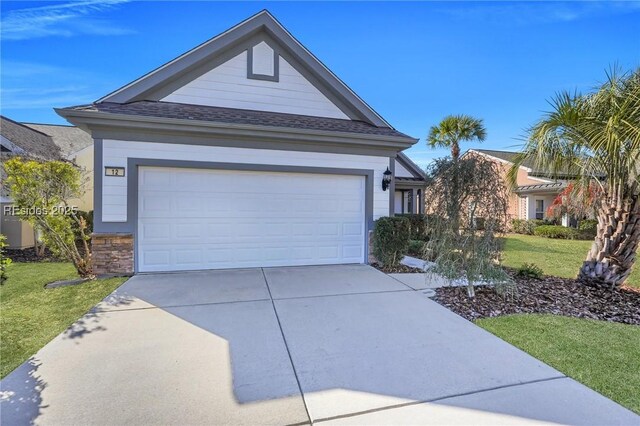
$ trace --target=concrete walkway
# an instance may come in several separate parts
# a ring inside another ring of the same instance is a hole
[[[335,266],[257,269],[146,275],[134,276],[93,310],[2,381],[1,423],[6,425],[37,424],[289,424],[319,422],[353,424],[511,424],[549,422],[572,424],[639,424],[639,417],[456,315],[406,285],[366,265]]]

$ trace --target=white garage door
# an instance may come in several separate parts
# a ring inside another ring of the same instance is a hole
[[[247,267],[349,263],[363,263],[365,251],[365,176],[191,169],[155,167],[140,167],[139,172],[138,213],[138,270],[142,272],[192,270]]]

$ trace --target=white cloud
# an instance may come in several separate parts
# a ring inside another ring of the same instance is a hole
[[[86,0],[82,1],[72,2],[14,10],[8,12],[2,20],[2,39],[7,40],[21,40],[39,38],[51,36],[63,36],[67,37],[79,34],[110,35],[118,35],[130,33],[133,31],[118,26],[111,22],[97,19],[90,16],[112,9],[120,4],[128,2],[130,0]]]
[[[638,12],[640,8],[640,2],[632,1],[567,1],[563,2],[547,1],[540,1],[536,2],[518,2],[472,3],[466,6],[442,8],[443,13],[455,18],[479,21],[499,22],[508,25],[522,25],[540,23],[568,22],[602,16],[607,16]]]
[[[96,75],[91,72],[77,69],[55,66],[45,64],[16,61],[3,61],[0,73],[1,78],[0,101],[3,110],[31,110],[89,103],[98,98],[115,84],[107,76]],[[92,84],[78,83],[92,81]]]

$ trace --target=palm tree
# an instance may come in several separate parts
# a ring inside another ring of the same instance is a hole
[[[484,127],[482,119],[477,119],[467,115],[451,115],[446,117],[436,126],[431,126],[427,140],[427,144],[434,148],[437,147],[446,147],[451,149],[451,156],[454,161],[458,159],[460,155],[460,150],[459,143],[462,141],[471,141],[476,140],[480,142],[484,141],[486,137],[486,130]]]
[[[561,93],[551,102],[553,110],[545,114],[541,120],[530,129],[528,139],[522,152],[518,156],[509,173],[510,181],[514,186],[518,167],[528,160],[537,168],[548,170],[556,178],[571,176],[576,178],[576,184],[588,188],[589,183],[599,185],[602,193],[597,206],[597,234],[585,261],[578,274],[578,279],[585,284],[607,286],[612,288],[620,286],[629,275],[635,260],[640,239],[640,185],[638,181],[640,170],[640,68],[630,73],[621,73],[615,70],[607,75],[607,81],[594,92],[585,95]]]

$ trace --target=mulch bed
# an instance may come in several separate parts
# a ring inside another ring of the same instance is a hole
[[[614,290],[588,287],[574,280],[547,276],[540,280],[519,278],[514,277],[517,284],[517,296],[512,299],[505,299],[489,287],[475,287],[475,298],[468,298],[465,288],[448,287],[436,289],[434,300],[458,314],[469,320],[521,313],[544,313],[640,325],[640,290],[628,287]]]
[[[385,273],[423,273],[424,271],[418,268],[415,268],[400,264],[396,266],[388,267],[377,263],[373,263],[369,265]]]
[[[40,257],[36,256],[35,248],[27,248],[25,249],[6,249],[5,252],[6,256],[14,262],[51,262],[60,261],[59,259],[55,258],[49,250],[45,248],[44,256]]]

